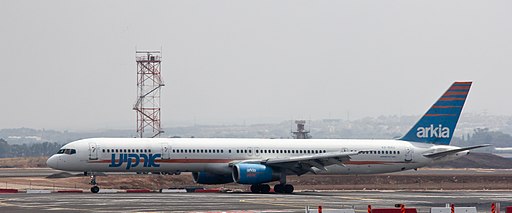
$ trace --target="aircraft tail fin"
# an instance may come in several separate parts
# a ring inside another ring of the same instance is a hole
[[[463,107],[471,86],[472,82],[454,82],[451,86],[434,104],[414,126],[409,131],[405,136],[400,139],[405,141],[427,143],[445,145],[449,145],[451,140]]]

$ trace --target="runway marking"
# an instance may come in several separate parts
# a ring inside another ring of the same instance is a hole
[[[349,197],[341,196],[337,196],[338,198],[347,200],[351,200],[366,201],[379,201],[384,199],[367,198],[359,197]]]
[[[10,207],[15,206],[17,205],[6,203],[4,203],[3,200],[0,200],[0,206]]]
[[[251,200],[240,200],[241,203],[245,203],[243,202],[249,203],[263,205],[283,206],[288,207],[297,208],[301,209],[305,206],[299,206],[286,204],[278,203],[268,203],[252,201],[253,200],[260,200],[262,201],[267,200],[276,202],[279,199],[253,199]]]

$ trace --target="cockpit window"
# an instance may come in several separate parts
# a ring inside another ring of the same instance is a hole
[[[76,150],[74,149],[61,149],[56,153],[59,154],[70,154],[68,155],[76,154]]]

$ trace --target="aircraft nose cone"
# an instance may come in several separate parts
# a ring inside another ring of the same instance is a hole
[[[51,156],[47,161],[46,163],[48,167],[55,169],[58,169],[58,160],[56,156]]]

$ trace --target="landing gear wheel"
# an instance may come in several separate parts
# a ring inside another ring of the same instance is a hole
[[[98,193],[100,189],[99,188],[98,186],[95,186],[91,187],[91,192],[94,193]]]
[[[91,179],[90,184],[94,186],[91,187],[91,192],[94,193],[98,193],[100,189],[99,188],[97,185],[96,176],[95,174],[91,172]]]
[[[293,185],[287,184],[285,185],[284,186],[284,193],[289,194],[293,193],[294,189]]]
[[[256,184],[251,185],[251,189],[250,187],[252,193],[260,193],[261,191],[260,186]]]
[[[294,191],[294,187],[292,185],[288,184],[278,184],[274,186],[274,189],[275,193],[283,193],[290,194]]]
[[[260,189],[261,193],[269,193],[270,191],[270,186],[266,184],[262,184],[264,185],[260,185]]]
[[[278,184],[274,186],[274,192],[277,193],[284,193],[284,185],[282,184]]]

